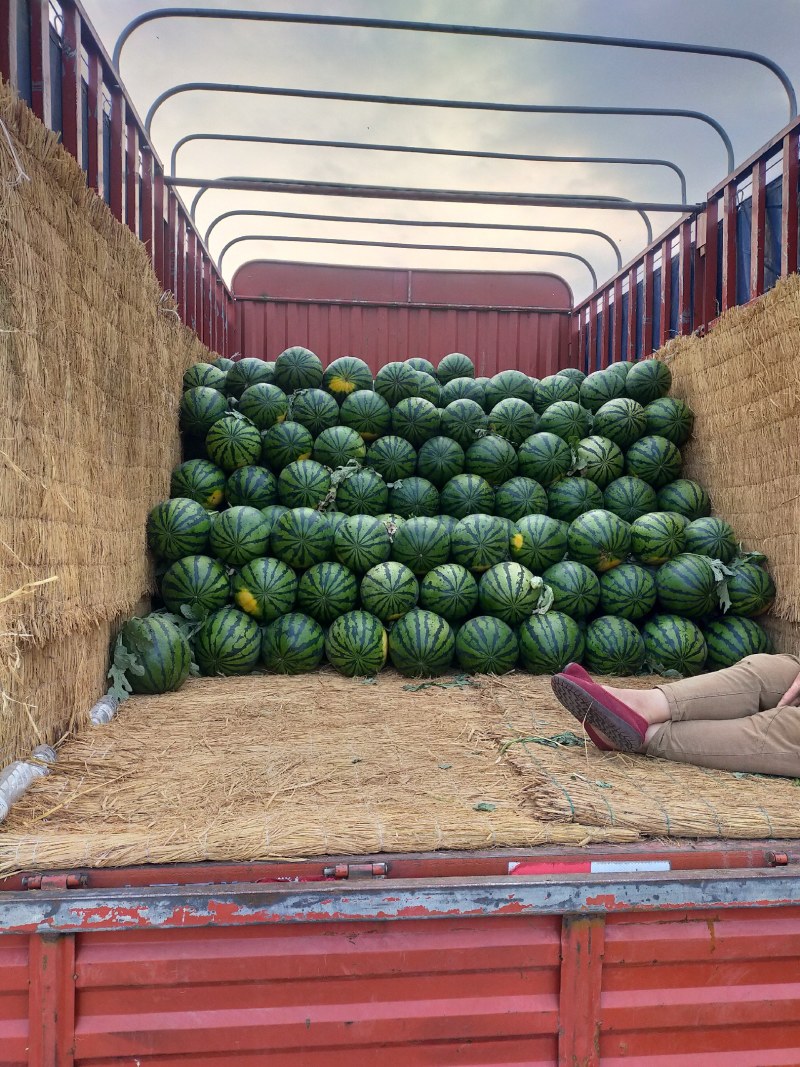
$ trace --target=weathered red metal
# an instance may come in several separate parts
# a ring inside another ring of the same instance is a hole
[[[82,159],[83,128],[81,40],[81,16],[73,0],[61,0],[62,30],[61,92],[62,96],[62,142],[67,150],[78,159]]]
[[[88,146],[87,171],[87,183],[102,195],[104,187],[103,119],[104,111],[102,75],[102,63],[96,50],[90,45],[87,50],[88,68],[87,98]]]
[[[30,63],[32,106],[33,111],[48,127],[52,127],[52,101],[50,55],[49,0],[29,0],[30,22]]]

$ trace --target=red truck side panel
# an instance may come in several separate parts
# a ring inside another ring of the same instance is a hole
[[[27,937],[13,936],[2,936],[0,940],[0,1065],[26,1064],[29,1008],[28,986],[29,976],[29,947],[30,941]]]

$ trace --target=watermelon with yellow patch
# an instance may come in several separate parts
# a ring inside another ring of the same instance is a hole
[[[372,372],[367,364],[361,359],[351,356],[344,356],[332,361],[324,372],[322,383],[324,389],[341,402],[353,393],[359,390],[372,390],[373,386]]]

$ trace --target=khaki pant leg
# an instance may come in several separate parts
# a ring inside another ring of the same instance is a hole
[[[800,672],[800,656],[757,654],[744,659],[733,667],[657,687],[667,699],[671,721],[736,719],[774,708]]]
[[[800,707],[783,706],[742,718],[716,721],[667,722],[643,749],[647,755],[700,766],[732,771],[800,777]]]

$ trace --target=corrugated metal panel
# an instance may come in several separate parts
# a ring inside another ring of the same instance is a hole
[[[18,1065],[27,1063],[28,1025],[28,982],[29,976],[28,937],[0,937],[0,1065]]]

